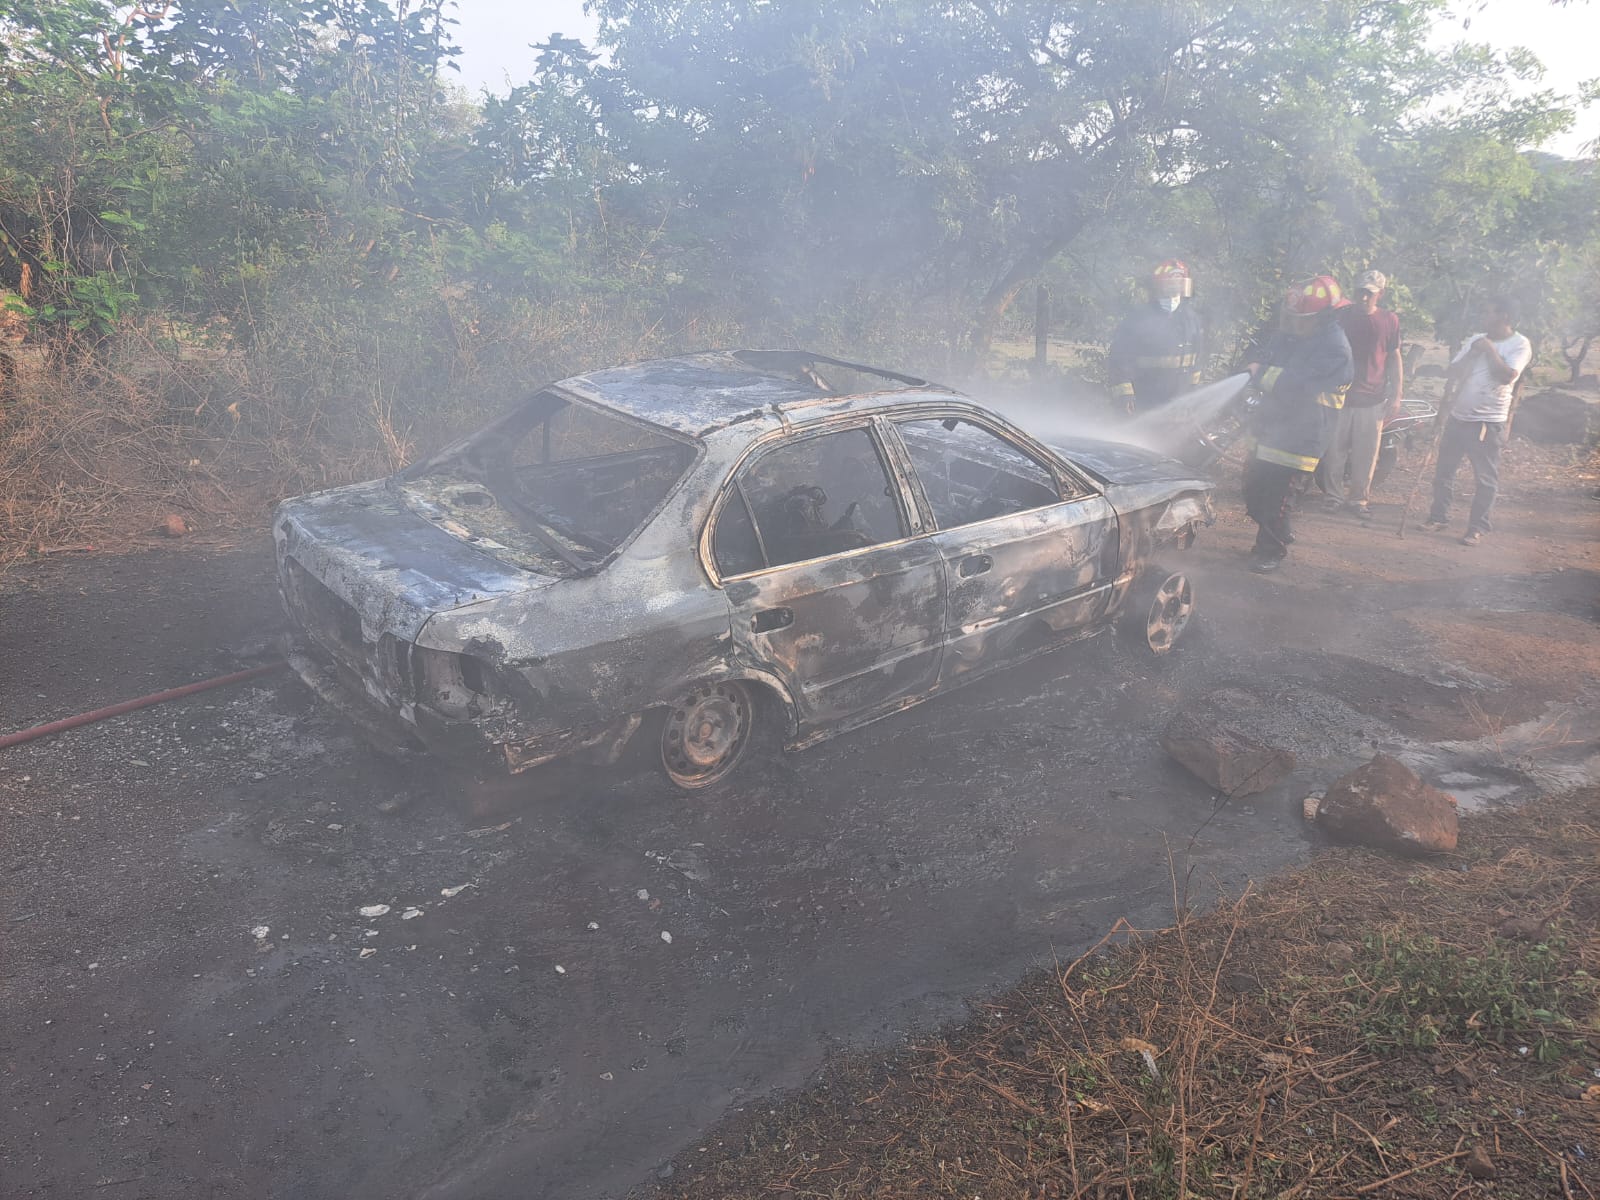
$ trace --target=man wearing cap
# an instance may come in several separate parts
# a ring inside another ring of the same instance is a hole
[[[1385,424],[1399,414],[1403,392],[1403,368],[1401,356],[1399,319],[1395,313],[1377,305],[1388,284],[1385,274],[1369,269],[1357,280],[1356,303],[1339,310],[1339,320],[1351,347],[1355,376],[1337,417],[1323,466],[1323,481],[1331,507],[1347,509],[1363,520],[1370,520],[1369,495]]]

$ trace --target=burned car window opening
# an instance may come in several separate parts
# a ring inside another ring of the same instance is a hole
[[[739,493],[746,503],[769,568],[894,541],[907,535],[893,486],[871,433],[864,426],[786,441],[764,452],[745,468],[739,480]],[[720,517],[715,541],[721,546],[723,521],[729,519],[730,500]]]
[[[414,510],[464,540],[540,573],[585,574],[595,569],[652,515],[695,459],[695,448],[659,431],[614,414],[546,392],[430,464],[432,470],[401,485],[401,492]]]
[[[718,572],[724,576],[739,575],[759,570],[766,566],[766,556],[741,486],[736,485],[719,514],[713,540],[713,554]]]
[[[1053,474],[1030,454],[987,428],[964,419],[946,418],[896,422],[897,428],[939,529],[948,529],[1059,503],[1061,495]]]

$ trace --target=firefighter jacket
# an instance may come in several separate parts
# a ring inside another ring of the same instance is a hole
[[[1107,360],[1108,380],[1113,397],[1145,410],[1169,402],[1174,396],[1198,386],[1203,358],[1203,326],[1191,303],[1184,301],[1170,314],[1149,303],[1141,306],[1124,319],[1114,334]]]
[[[1270,338],[1260,360],[1263,368],[1257,383],[1264,396],[1254,419],[1255,458],[1308,472],[1315,470],[1331,435],[1338,408],[1343,406],[1344,395],[1353,378],[1353,358],[1347,337],[1330,312],[1308,333],[1297,335],[1279,331]]]

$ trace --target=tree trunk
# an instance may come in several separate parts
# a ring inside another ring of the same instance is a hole
[[[1563,355],[1570,368],[1570,383],[1578,383],[1582,366],[1588,352],[1594,335],[1585,335],[1580,338],[1565,340],[1562,349]],[[1577,346],[1576,354],[1571,348],[1575,342]]]
[[[1066,219],[1073,222],[1071,228],[1039,239],[1019,256],[1007,272],[991,286],[983,298],[974,318],[969,340],[969,351],[974,369],[982,369],[991,349],[994,334],[1000,320],[1023,287],[1031,280],[1075,237],[1078,230],[1072,213]]]

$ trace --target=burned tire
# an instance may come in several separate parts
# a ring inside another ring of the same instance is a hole
[[[1195,621],[1195,594],[1192,582],[1186,574],[1157,568],[1148,571],[1136,581],[1119,618],[1119,631],[1127,641],[1156,656],[1167,655]]]
[[[751,754],[752,748],[762,737],[761,707],[753,689],[744,682],[729,680],[695,685],[665,709],[652,725],[660,727],[652,740],[659,754],[659,765],[673,785],[684,791],[699,791],[728,779]]]

